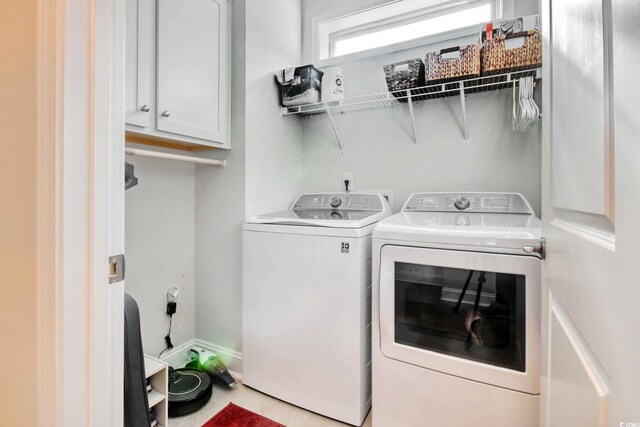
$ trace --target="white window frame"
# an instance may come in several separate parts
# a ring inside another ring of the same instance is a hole
[[[329,57],[333,59],[337,42],[348,39],[402,26],[409,24],[466,10],[470,8],[486,5],[492,6],[492,19],[498,16],[496,4],[500,1],[492,0],[471,0],[462,2],[447,2],[419,9],[414,11],[393,16],[354,27],[350,27],[344,30],[335,32],[329,34]]]
[[[478,25],[469,26],[406,41],[339,56],[331,56],[336,42],[349,37],[358,36],[419,21],[429,17],[435,17],[491,2],[493,8],[493,20],[514,15],[514,0],[442,0],[426,7],[410,9],[412,0],[406,0],[408,8],[406,12],[386,17],[381,16],[377,19],[371,19],[379,9],[394,3],[399,3],[399,0],[389,1],[371,7],[371,0],[367,0],[342,9],[312,18],[311,38],[312,62],[318,66],[324,66],[336,64],[433,43],[479,34]]]

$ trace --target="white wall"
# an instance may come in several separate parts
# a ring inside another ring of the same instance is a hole
[[[299,0],[274,0],[269,2],[249,1],[234,1],[232,8],[232,117],[231,148],[230,152],[216,151],[207,155],[227,159],[230,165],[225,170],[198,166],[196,176],[196,275],[197,279],[196,328],[197,338],[234,351],[241,351],[242,224],[246,216],[286,208],[301,190],[302,125],[299,121],[281,117],[278,101],[278,89],[274,80],[274,72],[281,67],[300,64],[301,54],[301,10]]]
[[[523,193],[540,215],[540,128],[536,125],[526,134],[513,133],[511,129],[511,91],[482,93],[467,96],[467,116],[471,145],[464,148],[461,128],[460,101],[458,97],[422,102],[415,109],[420,148],[415,151],[407,107],[353,112],[334,118],[344,144],[345,155],[341,155],[337,149],[334,135],[327,118],[320,115],[303,121],[303,149],[304,191],[341,190],[342,172],[353,172],[355,189],[388,189],[394,191],[394,209],[398,211],[411,192],[422,191],[472,190],[483,191],[514,191]],[[428,51],[475,41],[476,36],[377,56],[341,64],[344,76],[346,97],[387,91],[382,65],[414,57],[423,57]],[[335,0],[323,1],[303,0],[303,29],[305,57],[309,58],[311,22],[313,17],[342,6],[343,2]],[[515,4],[516,15],[536,14],[539,10],[537,1],[517,0]],[[361,3],[364,7],[379,3],[379,0],[370,0]]]
[[[300,192],[301,188],[302,130],[301,123],[295,119],[282,117],[278,103],[278,87],[275,83],[274,72],[284,67],[300,65],[302,50],[301,30],[302,20],[301,0],[272,0],[268,2],[260,1],[247,2],[246,17],[246,216],[254,215],[287,208]]]
[[[506,91],[467,96],[467,116],[471,143],[468,148],[463,145],[459,98],[422,102],[415,110],[420,148],[416,150],[413,144],[410,121],[406,107],[402,106],[386,109],[355,112],[334,118],[344,144],[345,155],[341,155],[335,144],[335,138],[325,116],[304,120],[304,191],[341,190],[342,172],[353,172],[355,189],[394,190],[394,210],[398,211],[411,193],[421,191],[511,191],[523,193],[539,215],[540,211],[540,126],[535,126],[525,134],[513,133],[511,129],[511,92]],[[344,66],[345,81],[350,84],[350,68]]]
[[[201,156],[227,159],[228,167],[223,169],[202,165],[196,167],[196,315],[196,338],[233,350],[240,351],[241,341],[241,229],[245,213],[245,57],[245,1],[234,1],[232,6],[231,134],[231,151],[215,150]]]
[[[183,162],[127,156],[127,161],[135,165],[135,173],[139,180],[139,184],[125,192],[125,245],[127,266],[126,291],[137,301],[140,311],[142,336],[145,353],[156,356],[165,348],[164,338],[168,332],[169,324],[164,293],[174,285],[181,290],[176,314],[174,315],[171,336],[174,347],[195,337],[195,168],[193,164]]]

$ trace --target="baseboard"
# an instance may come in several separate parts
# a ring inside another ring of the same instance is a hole
[[[189,356],[189,349],[196,345],[196,339],[192,339],[182,344],[176,346],[172,349],[164,353],[160,359],[161,360],[169,365],[169,366],[178,367],[184,366],[190,359]]]
[[[184,366],[190,359],[190,350],[193,349],[199,352],[202,350],[217,354],[223,362],[232,375],[238,380],[242,380],[242,353],[198,339],[192,339],[184,343],[174,347],[173,349],[164,353],[161,360],[173,367]]]
[[[220,346],[207,342],[203,340],[195,339],[194,347],[198,347],[201,349],[217,354],[221,359],[227,368],[235,378],[241,380],[242,378],[242,353]]]

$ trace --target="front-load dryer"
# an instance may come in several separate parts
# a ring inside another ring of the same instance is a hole
[[[317,413],[354,425],[361,425],[371,406],[371,237],[375,223],[391,214],[387,200],[378,194],[358,193],[302,194],[289,210],[249,218],[243,228],[243,383],[267,394]]]
[[[518,193],[421,193],[410,196],[401,212],[377,223],[373,236],[373,427],[457,427],[480,426],[503,427],[537,427],[539,403],[540,266],[543,245],[540,224],[528,202]]]

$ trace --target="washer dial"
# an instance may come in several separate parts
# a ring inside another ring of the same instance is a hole
[[[330,206],[334,208],[335,208],[339,207],[342,203],[342,201],[340,197],[336,196],[332,196],[330,200]]]
[[[459,196],[454,200],[454,204],[455,208],[459,210],[463,210],[467,209],[470,205],[470,201],[467,197],[463,196]]]

